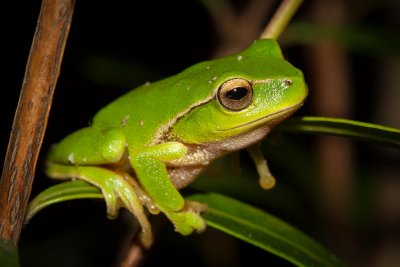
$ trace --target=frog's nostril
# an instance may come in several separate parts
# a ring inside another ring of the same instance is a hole
[[[291,80],[285,80],[284,82],[286,86],[291,86],[293,83],[293,81]]]

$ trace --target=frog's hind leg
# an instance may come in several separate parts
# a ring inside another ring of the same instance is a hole
[[[151,226],[144,211],[142,202],[140,198],[142,192],[138,185],[135,189],[133,178],[128,175],[100,167],[92,166],[76,166],[48,163],[46,171],[47,175],[53,178],[62,180],[73,179],[78,179],[83,180],[101,189],[103,195],[107,206],[107,213],[110,218],[115,218],[118,214],[119,208],[124,207],[134,214],[138,220],[142,228],[141,237],[144,246],[151,245],[152,239]],[[130,177],[131,181],[127,181]]]

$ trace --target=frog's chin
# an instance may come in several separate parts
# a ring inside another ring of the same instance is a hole
[[[228,128],[224,129],[219,129],[216,131],[223,132],[230,131],[239,129],[243,129],[244,130],[249,129],[256,128],[260,126],[265,126],[267,125],[271,127],[275,126],[277,124],[285,119],[291,115],[302,106],[303,102],[299,104],[295,105],[282,109],[278,111],[248,122]]]

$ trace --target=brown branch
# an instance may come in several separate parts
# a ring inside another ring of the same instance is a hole
[[[0,234],[1,238],[17,243],[19,238],[32,185],[37,159],[42,142],[55,87],[59,74],[61,62],[71,22],[75,0],[43,0],[39,17],[28,60],[19,100],[15,115],[0,184]]]

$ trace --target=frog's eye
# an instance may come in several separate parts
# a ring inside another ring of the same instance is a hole
[[[253,90],[250,82],[244,79],[236,78],[227,81],[222,84],[218,90],[217,97],[222,106],[228,110],[237,111],[243,110],[251,104],[253,96]]]

